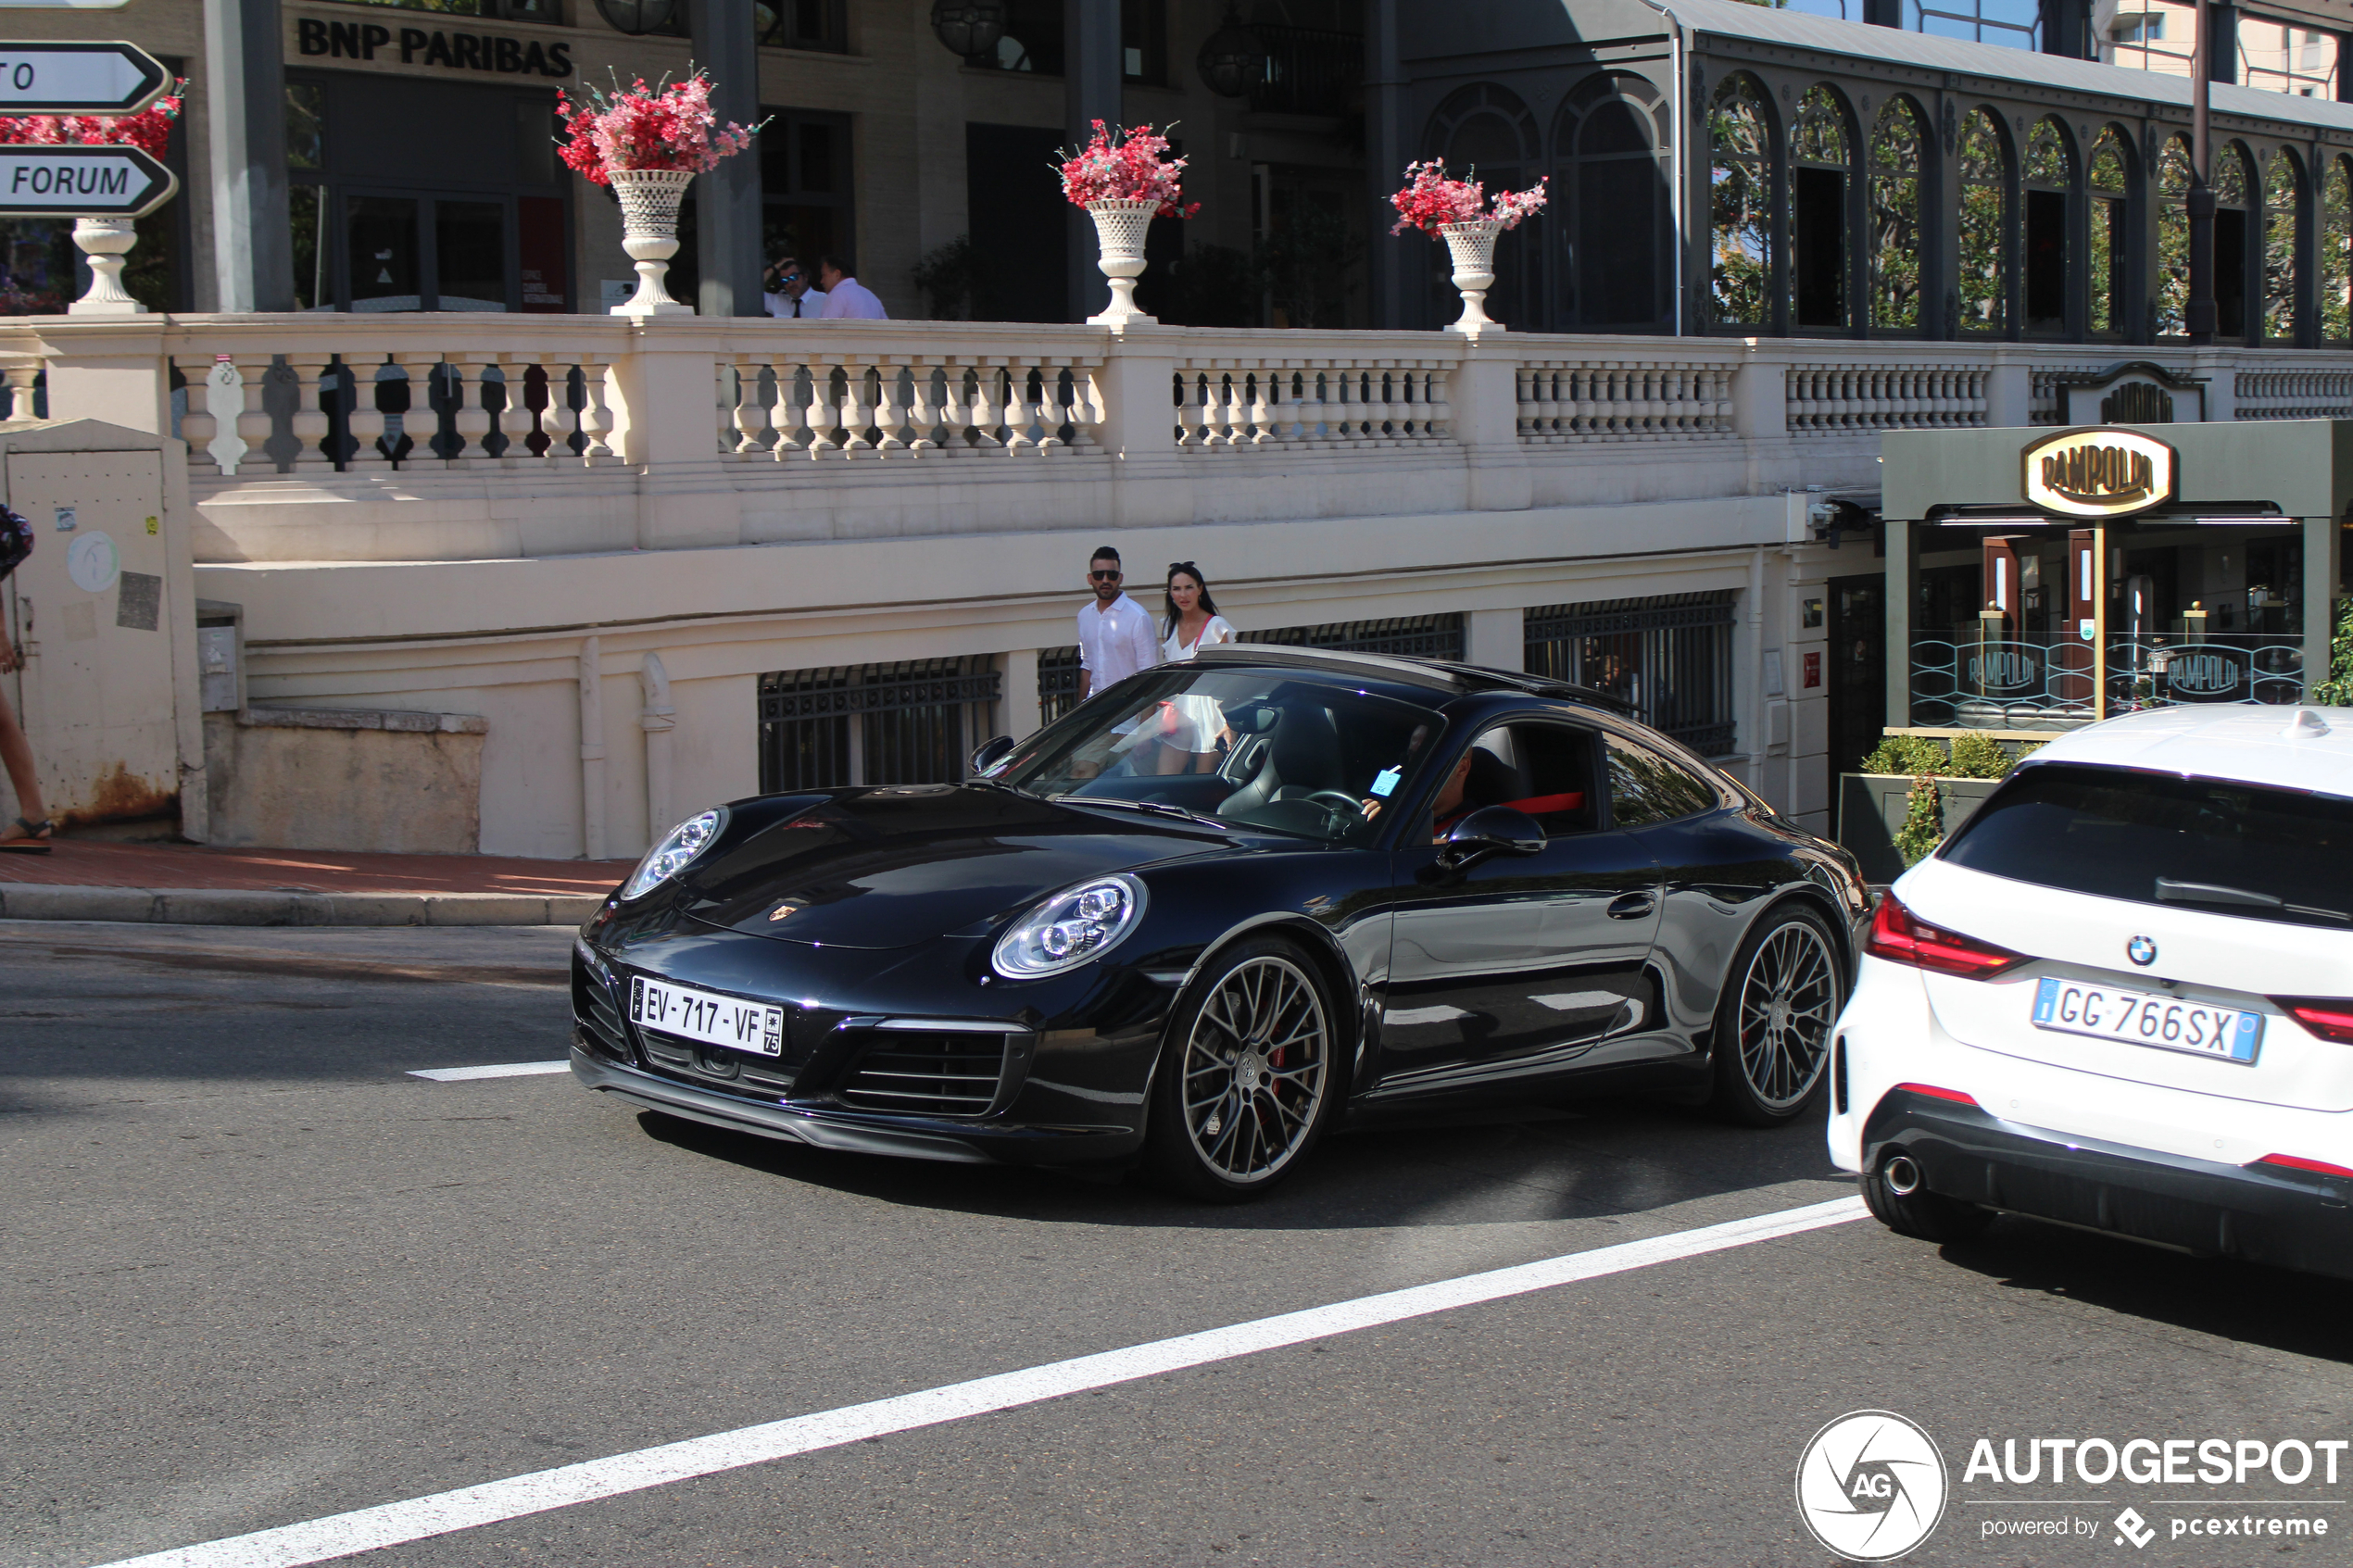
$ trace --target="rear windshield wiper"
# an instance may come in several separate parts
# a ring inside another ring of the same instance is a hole
[[[2229,909],[2233,908],[2265,910],[2339,923],[2353,924],[2353,913],[2335,909],[2294,904],[2265,893],[2221,884],[2191,882],[2158,877],[2154,887],[2157,902]]]
[[[1088,806],[1114,808],[1174,818],[1222,828],[1227,825],[1219,820],[1168,802],[1138,800],[1116,797],[1095,797],[1065,792],[1050,797],[1051,800]]]

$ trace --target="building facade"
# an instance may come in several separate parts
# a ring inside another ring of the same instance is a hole
[[[284,0],[274,106],[298,312],[205,309],[253,278],[218,212],[202,11],[130,0],[120,29],[189,69],[188,198],[161,212],[146,286],[181,289],[158,314],[107,318],[31,310],[0,322],[10,421],[44,452],[153,450],[154,617],[41,567],[10,582],[2,607],[33,658],[14,686],[75,821],[168,809],[193,837],[415,848],[413,799],[434,799],[432,847],[555,856],[628,854],[698,805],[787,784],[938,783],[989,733],[1020,733],[1068,705],[1087,555],[1113,543],[1153,610],[1164,561],[1197,560],[1246,636],[1464,659],[1597,685],[1824,829],[1835,778],[1914,710],[1914,629],[1969,627],[1993,571],[2038,572],[2015,629],[2058,636],[2060,553],[1886,533],[1881,436],[2057,425],[2353,418],[2341,198],[2353,110],[2319,94],[2216,87],[2218,168],[2235,168],[2242,307],[2221,343],[2191,346],[2176,332],[2172,148],[2189,113],[2180,77],[2052,52],[2097,31],[2091,11],[2012,27],[1984,1],[1962,40],[1944,9],[1862,20],[1706,0],[1252,11],[1254,77],[1217,94],[1195,59],[1226,19],[1205,5],[1009,6],[1006,35],[985,60],[943,49],[921,4],[756,8],[761,245],[842,252],[898,318],[885,323],[606,314],[603,286],[624,274],[611,200],[544,157],[553,90],[585,78],[686,69],[688,38],[620,33],[594,8],[459,12]],[[1088,106],[1177,127],[1203,217],[1163,232],[1143,301],[1163,319],[1120,331],[1079,323],[1070,212],[1041,164]],[[1376,198],[1417,157],[1443,157],[1500,186],[1552,181],[1550,209],[1506,239],[1489,307],[1508,330],[1460,333],[1440,245],[1387,233]],[[2343,561],[2340,531],[2297,514],[2295,563],[2182,557],[2144,571],[2151,619],[2243,602],[2304,638]],[[177,701],[134,778],[75,694],[107,691],[106,659],[165,659]],[[9,491],[76,518],[82,504],[8,457]]]

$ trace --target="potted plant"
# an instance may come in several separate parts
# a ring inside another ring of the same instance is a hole
[[[681,200],[694,175],[715,169],[722,159],[746,150],[761,126],[720,125],[711,108],[709,77],[690,68],[688,76],[673,84],[666,75],[651,88],[640,77],[627,89],[586,86],[585,101],[574,101],[560,89],[557,112],[565,128],[558,144],[562,161],[596,184],[610,186],[622,205],[625,247],[640,278],[635,295],[610,313],[644,316],[693,313],[693,308],[668,296],[664,281],[669,262],[678,250],[677,220]]]
[[[1858,771],[1841,774],[1837,840],[1856,855],[1869,882],[1889,883],[1931,852],[1967,820],[2035,744],[2027,744],[2013,752],[1990,734],[1968,734],[1954,736],[1949,746],[1930,736],[1890,733],[1859,764]]]
[[[1144,244],[1151,219],[1158,217],[1189,218],[1200,210],[1200,204],[1182,205],[1181,176],[1189,159],[1166,157],[1169,142],[1149,124],[1114,132],[1096,119],[1091,139],[1084,148],[1063,152],[1055,167],[1067,200],[1088,211],[1096,223],[1100,245],[1099,267],[1109,281],[1114,298],[1104,311],[1088,320],[1117,329],[1154,320],[1133,303],[1136,282],[1146,269]]]
[[[1479,181],[1448,177],[1442,160],[1409,164],[1405,170],[1407,184],[1390,198],[1402,216],[1391,231],[1394,235],[1411,227],[1447,242],[1453,263],[1453,280],[1464,301],[1463,314],[1451,328],[1475,338],[1485,328],[1501,327],[1485,313],[1483,300],[1494,279],[1492,261],[1497,236],[1545,207],[1547,179],[1522,192],[1499,192],[1488,199]]]
[[[133,146],[159,160],[166,156],[172,126],[182,110],[185,79],[178,80],[172,91],[136,114],[125,116],[54,116],[0,117],[0,144],[114,144]],[[93,277],[86,294],[66,307],[69,314],[136,314],[147,311],[120,283],[126,257],[136,243],[135,219],[122,216],[83,216],[76,220],[72,239],[88,259]]]

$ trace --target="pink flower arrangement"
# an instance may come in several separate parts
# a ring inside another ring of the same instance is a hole
[[[624,91],[615,76],[611,94],[591,85],[585,88],[585,101],[573,101],[560,88],[557,113],[567,133],[557,144],[563,162],[596,184],[610,185],[612,170],[713,170],[722,159],[746,150],[761,126],[720,125],[710,105],[711,82],[700,70],[673,84],[667,76],[650,89],[641,77]]]
[[[1442,225],[1473,222],[1486,218],[1498,221],[1503,229],[1509,230],[1547,205],[1546,178],[1524,192],[1496,192],[1490,207],[1481,183],[1475,180],[1448,178],[1442,160],[1411,163],[1404,171],[1409,182],[1390,199],[1402,216],[1391,231],[1394,235],[1412,227],[1432,236],[1438,235]]]
[[[172,125],[181,112],[186,79],[178,80],[171,92],[135,115],[105,117],[81,116],[0,117],[0,144],[130,144],[159,159],[166,155]]]
[[[1078,207],[1102,200],[1153,200],[1160,204],[1155,216],[1190,218],[1199,212],[1201,204],[1182,205],[1181,174],[1189,160],[1184,157],[1167,158],[1168,140],[1149,125],[1114,132],[1096,119],[1091,141],[1083,149],[1064,153],[1056,168],[1067,199]]]

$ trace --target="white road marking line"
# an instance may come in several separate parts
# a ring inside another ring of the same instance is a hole
[[[1424,1285],[860,1404],[716,1434],[106,1564],[101,1568],[293,1568],[737,1468],[1023,1406],[1242,1356],[1848,1223],[1867,1213],[1859,1198],[1843,1198]]]
[[[547,1061],[472,1066],[430,1070],[413,1070],[408,1074],[436,1082],[454,1082],[503,1077],[560,1073],[569,1071],[569,1060]]]

